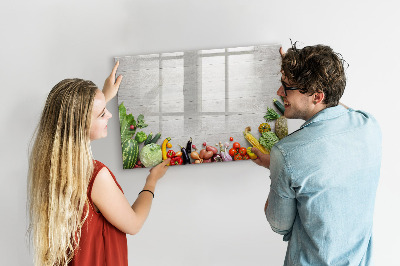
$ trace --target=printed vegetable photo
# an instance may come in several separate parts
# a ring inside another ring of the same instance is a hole
[[[256,147],[264,153],[269,153],[273,145],[288,134],[288,128],[281,99],[275,94],[280,85],[280,63],[279,44],[216,49],[117,57],[114,59],[120,62],[117,75],[124,75],[118,94],[123,169],[150,168],[171,157],[171,166],[225,162],[254,159],[256,155],[250,151],[252,147]]]

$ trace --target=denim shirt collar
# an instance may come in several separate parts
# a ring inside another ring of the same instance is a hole
[[[326,120],[332,119],[343,115],[349,111],[351,109],[347,109],[341,105],[336,106],[327,108],[326,108],[317,113],[303,124],[300,128],[301,129],[313,123]]]

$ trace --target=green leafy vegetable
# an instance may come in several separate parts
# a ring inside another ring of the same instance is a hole
[[[265,116],[264,117],[266,120],[268,122],[278,119],[280,116],[275,110],[269,107],[267,107],[267,112]]]
[[[145,123],[144,118],[144,117],[141,113],[138,117],[138,122],[136,122],[133,115],[131,114],[127,115],[126,112],[126,106],[125,108],[123,101],[119,106],[120,131],[121,133],[121,143],[123,143],[126,139],[130,139],[131,138],[135,135],[137,127],[138,128],[143,128],[149,126]],[[131,125],[133,125],[135,129],[131,129]]]
[[[122,124],[122,122],[124,119],[126,115],[126,109],[123,103],[123,101],[119,106],[119,114],[120,124]]]
[[[162,152],[161,147],[157,144],[153,143],[147,144],[149,145],[144,146],[140,152],[139,158],[142,164],[146,167],[152,167],[157,165],[162,162]]]
[[[279,139],[274,132],[270,131],[262,133],[262,134],[259,140],[260,144],[265,147],[269,152],[274,145],[279,141]]]
[[[144,128],[148,126],[149,125],[145,124],[144,117],[141,113],[137,118],[137,127],[140,128]]]

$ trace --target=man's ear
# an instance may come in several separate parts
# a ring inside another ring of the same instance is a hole
[[[312,97],[313,97],[313,103],[315,104],[322,103],[325,97],[324,93],[322,92],[318,92],[314,93]]]

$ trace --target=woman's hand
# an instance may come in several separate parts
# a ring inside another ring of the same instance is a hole
[[[168,165],[170,162],[171,158],[168,158],[156,166],[150,169],[150,174],[147,178],[147,182],[155,183],[164,176],[166,172],[169,167]]]
[[[121,82],[123,77],[122,75],[118,76],[117,80],[116,78],[115,80],[116,72],[117,70],[119,65],[119,61],[117,61],[111,73],[107,78],[105,81],[102,92],[104,93],[106,103],[112,99],[117,93]]]

